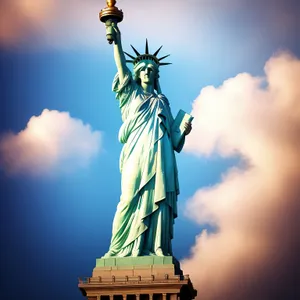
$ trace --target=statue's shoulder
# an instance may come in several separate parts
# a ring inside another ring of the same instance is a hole
[[[119,73],[117,72],[114,78],[112,86],[112,90],[117,93],[124,93],[122,94],[131,93],[138,88],[138,86],[134,79],[132,74],[130,70],[127,68],[123,78],[120,81]]]
[[[164,94],[161,93],[157,95],[157,97],[167,104],[169,105],[169,102],[167,98]]]

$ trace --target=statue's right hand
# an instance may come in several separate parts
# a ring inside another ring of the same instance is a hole
[[[114,22],[113,21],[111,25],[114,32],[114,35],[113,36],[115,44],[119,44],[119,43],[121,40],[121,33],[117,25],[118,24]]]

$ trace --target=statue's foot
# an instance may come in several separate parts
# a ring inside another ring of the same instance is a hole
[[[149,250],[143,249],[142,254],[140,255],[144,256],[148,256],[152,254],[151,253]]]
[[[161,248],[157,248],[155,252],[156,255],[159,256],[164,256],[164,254]]]
[[[131,256],[134,257],[138,257],[139,256],[139,252],[137,251],[132,251]]]

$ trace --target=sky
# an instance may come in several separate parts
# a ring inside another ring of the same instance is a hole
[[[176,155],[179,170],[180,192],[178,200],[179,215],[175,223],[174,254],[180,261],[184,274],[189,274],[201,300],[270,300],[292,300],[300,298],[300,228],[298,222],[300,211],[300,5],[295,0],[209,0],[119,0],[116,5],[124,11],[124,19],[120,25],[124,50],[131,53],[130,44],[142,52],[147,38],[152,53],[162,45],[161,56],[171,54],[167,61],[173,64],[160,68],[160,82],[163,92],[169,99],[174,116],[181,108],[194,116],[192,133],[187,137],[183,152]],[[78,277],[90,277],[96,260],[108,251],[112,221],[120,195],[119,155],[122,147],[118,140],[118,131],[122,123],[118,103],[111,89],[112,81],[116,72],[112,46],[106,42],[104,25],[99,21],[98,12],[107,5],[104,0],[1,0],[0,7],[0,180],[1,299],[15,300],[20,298],[41,299],[84,299],[77,287]]]

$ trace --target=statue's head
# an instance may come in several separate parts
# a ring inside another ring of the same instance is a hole
[[[135,81],[139,84],[142,82],[150,84],[154,84],[159,76],[159,66],[152,60],[147,59],[149,60],[142,60],[134,66],[133,73],[134,71],[134,77]]]
[[[126,60],[126,62],[134,63],[133,64],[134,79],[140,84],[142,80],[153,80],[154,85],[156,80],[159,76],[159,66],[165,65],[169,65],[171,63],[167,63],[159,62],[170,55],[159,58],[156,56],[159,52],[162,47],[162,46],[153,54],[149,54],[148,42],[146,38],[145,54],[141,54],[131,45],[132,48],[137,56],[135,57],[125,52],[123,52],[133,60]],[[148,76],[144,76],[144,74],[149,72]],[[142,74],[142,78],[141,77]]]

